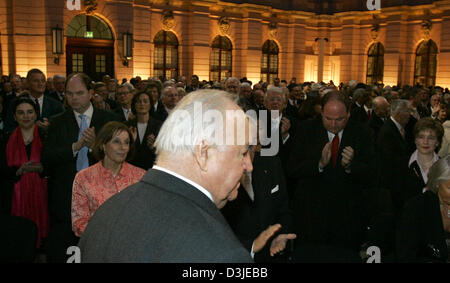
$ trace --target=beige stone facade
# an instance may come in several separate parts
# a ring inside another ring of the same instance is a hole
[[[323,81],[345,82],[352,80],[366,82],[368,50],[372,43],[381,42],[384,47],[384,60],[383,81],[384,85],[413,84],[417,48],[422,41],[432,39],[438,47],[436,85],[450,88],[450,0],[440,1],[410,1],[429,4],[396,5],[396,1],[381,0],[381,10],[370,11],[364,8],[366,0],[354,0],[358,5],[346,4],[351,1],[336,1],[333,13],[316,13],[317,1],[302,0],[296,1],[239,1],[199,0],[195,1],[169,0],[98,0],[96,8],[92,14],[107,23],[112,30],[114,41],[114,75],[117,79],[139,76],[146,78],[154,75],[154,39],[156,34],[163,29],[173,32],[178,38],[178,74],[186,76],[197,74],[201,80],[210,80],[211,43],[217,35],[226,36],[232,43],[232,77],[246,77],[254,82],[259,81],[261,77],[262,46],[266,40],[274,40],[279,46],[278,77],[288,80],[294,76],[299,81],[316,81],[321,77]],[[66,74],[67,37],[64,35],[64,53],[60,57],[60,64],[55,64],[52,52],[52,28],[59,27],[65,29],[74,17],[85,12],[83,0],[80,10],[69,11],[66,0],[0,0],[0,20],[1,70],[3,74],[15,72],[24,75],[30,68],[41,68],[47,75]],[[123,33],[133,33],[134,44],[133,55],[127,67],[123,63]],[[164,11],[173,11],[173,21],[162,23]],[[229,25],[228,30],[219,24],[219,18],[227,18]],[[432,24],[423,29],[424,20],[428,20]]]

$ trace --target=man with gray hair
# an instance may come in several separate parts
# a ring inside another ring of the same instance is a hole
[[[225,90],[230,93],[235,94],[239,94],[240,92],[240,82],[237,78],[233,77],[231,77],[227,79],[225,83]]]
[[[368,121],[368,125],[372,130],[373,132],[374,142],[376,142],[378,135],[379,131],[387,119],[389,118],[390,114],[390,105],[388,101],[382,96],[378,96],[372,100],[372,107],[373,113]]]
[[[116,97],[118,104],[118,106],[112,111],[115,113],[120,117],[121,121],[124,122],[129,121],[134,116],[131,111],[131,104],[134,94],[134,90],[135,92],[134,86],[130,83],[127,82],[117,87],[116,93]]]
[[[157,156],[156,165],[146,173],[142,180],[106,201],[96,213],[89,223],[79,243],[81,250],[82,262],[152,262],[165,263],[170,262],[247,263],[252,262],[250,254],[240,243],[219,211],[227,202],[236,198],[241,177],[245,171],[251,172],[253,168],[249,152],[250,144],[254,139],[249,128],[253,125],[235,102],[233,95],[217,90],[199,90],[191,93],[182,100],[172,112],[163,125],[155,143]],[[243,135],[236,134],[243,129]]]
[[[379,178],[381,187],[385,189],[389,190],[394,207],[394,212],[399,213],[403,205],[402,189],[407,186],[407,177],[409,173],[408,163],[412,152],[408,143],[405,129],[410,119],[411,108],[409,100],[400,99],[392,101],[391,106],[390,117],[380,129],[377,140],[377,146],[379,165]]]
[[[49,96],[58,101],[62,103],[63,103],[64,99],[65,91],[65,77],[57,74],[53,76],[53,81],[54,91],[50,92],[49,95]]]
[[[155,119],[157,119],[163,122],[165,121],[165,120],[178,103],[180,99],[178,92],[176,88],[172,86],[168,86],[162,90],[161,100],[164,107],[158,108],[160,109],[156,111],[154,115]]]

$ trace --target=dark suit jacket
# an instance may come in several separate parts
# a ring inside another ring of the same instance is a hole
[[[270,156],[261,156],[256,153],[253,163],[252,180],[252,184],[254,195],[254,201],[252,201],[244,187],[241,184],[237,199],[228,203],[221,211],[245,248],[250,252],[252,247],[253,242],[259,235],[259,234],[270,226],[278,223],[282,225],[282,229],[278,232],[284,234],[292,232],[292,215],[290,210],[285,178],[281,167],[281,163],[278,157]],[[268,241],[264,249],[255,254],[255,262],[266,262],[271,260],[269,252],[271,241]]]
[[[226,262],[252,262],[250,254],[242,245],[236,237],[220,212],[210,199],[194,187],[180,179],[159,170],[150,169],[140,182],[131,186],[108,200],[97,210],[82,236],[79,245],[83,262],[186,262],[190,263],[197,262],[209,263]]]
[[[158,104],[156,112],[153,112],[151,111],[150,116],[151,116],[156,119],[160,121],[164,122],[168,116],[169,115],[161,101]],[[153,110],[153,106],[152,108],[151,110]]]
[[[420,116],[420,118],[429,117],[431,116],[431,109],[430,109],[427,107],[421,104],[420,103],[417,107],[417,110]]]
[[[61,99],[56,91],[52,91],[54,92],[51,92],[47,95],[50,97],[54,99],[55,100],[60,101],[58,102],[63,103],[64,98]]]
[[[378,135],[379,132],[384,123],[382,119],[373,112],[370,119],[367,122],[367,124],[372,131],[374,142],[376,142]]]
[[[369,119],[369,118],[366,111],[365,110],[364,106],[360,107],[358,107],[352,108],[351,112],[351,116],[350,119],[357,121],[361,123],[367,123]]]
[[[346,247],[356,251],[360,245],[364,226],[361,219],[362,208],[361,200],[364,190],[374,187],[371,181],[374,168],[374,147],[369,129],[360,123],[349,121],[344,130],[340,144],[337,162],[337,166],[333,168],[331,163],[319,172],[319,162],[323,148],[329,141],[327,131],[324,127],[321,119],[304,121],[298,129],[291,150],[287,170],[288,177],[297,181],[296,189],[293,202],[296,233],[301,237],[302,242],[324,245],[330,245]],[[341,165],[342,151],[347,146],[351,146],[354,151],[354,158],[351,165],[351,173],[347,173]]]
[[[139,137],[139,132],[137,138],[134,144],[133,149],[134,152],[133,157],[129,162],[129,163],[146,170],[150,169],[153,165],[156,159],[155,148],[149,148],[146,141],[149,135],[153,134],[156,138],[162,125],[162,122],[151,117],[148,122],[146,130],[141,144]],[[137,120],[130,120],[127,124],[137,129]]]
[[[428,191],[423,194],[419,195],[407,202],[401,216],[398,226],[397,233],[396,250],[397,260],[401,262],[445,262],[448,257],[448,252],[446,242],[445,232],[443,225],[438,196],[430,191]]]
[[[412,153],[408,148],[407,140],[403,139],[398,129],[392,120],[388,118],[380,130],[378,135],[377,144],[377,157],[379,173],[379,187],[388,189],[390,192],[396,214],[400,211],[404,203],[402,189],[406,187],[408,183],[408,177],[409,173],[408,164],[410,156]]]
[[[72,146],[78,139],[79,128],[73,110],[68,110],[54,117],[50,121],[50,126],[48,130],[48,136],[47,140],[44,144],[42,158],[43,165],[47,168],[50,176],[49,181],[49,206],[51,216],[58,222],[64,222],[71,221],[71,204],[73,180],[76,174],[76,164],[77,156],[73,156]],[[110,121],[116,121],[119,119],[112,113],[94,108],[93,116],[89,127],[94,127],[97,135],[103,125]],[[89,156],[89,164],[92,165],[97,162],[90,153]]]
[[[44,95],[44,97],[42,109],[42,114],[39,116],[38,120],[43,120],[43,118],[45,118],[49,119],[53,116],[58,114],[64,111],[63,105],[58,101],[50,97]],[[12,132],[18,125],[14,118],[13,107],[13,105],[14,101],[18,98],[14,98],[16,99],[11,100],[8,110],[7,117],[5,121],[5,129],[7,133],[12,133]],[[32,100],[34,101],[33,97]]]
[[[120,105],[117,107],[110,111],[114,113],[119,117],[119,118],[121,122],[127,122],[125,115],[121,106]]]

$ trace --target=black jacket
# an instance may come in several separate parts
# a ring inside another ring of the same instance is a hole
[[[278,157],[272,156],[262,156],[256,154],[253,162],[252,181],[254,196],[253,202],[242,184],[239,190],[237,199],[228,203],[222,210],[222,212],[233,230],[246,249],[250,252],[252,247],[253,242],[258,236],[262,232],[270,226],[279,223],[282,227],[279,233],[284,234],[292,232],[292,215],[290,210],[286,184],[280,161]],[[271,241],[268,241],[264,249],[255,254],[255,262],[266,262],[271,260],[269,252]]]
[[[447,249],[445,232],[443,225],[438,196],[432,192],[428,191],[423,194],[419,195],[407,202],[400,218],[397,231],[396,252],[397,260],[401,262],[445,262],[448,258],[448,249]]]

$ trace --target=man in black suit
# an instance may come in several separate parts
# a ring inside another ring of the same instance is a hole
[[[392,201],[395,209],[394,213],[400,212],[403,206],[404,202],[402,198],[402,191],[407,184],[408,168],[409,159],[412,151],[408,145],[407,138],[406,128],[411,118],[410,113],[411,113],[410,102],[407,100],[400,99],[392,101],[391,106],[391,116],[380,129],[377,140],[377,146],[379,177],[379,181],[380,187],[389,190]]]
[[[281,88],[272,86],[268,88],[265,98],[264,103],[266,109],[267,115],[266,127],[260,131],[260,140],[262,141],[263,151],[268,150],[274,155],[279,156],[282,162],[283,166],[286,164],[287,158],[289,141],[292,132],[296,123],[295,118],[288,116],[285,110],[286,102]],[[272,116],[272,111],[278,111],[278,116]],[[265,122],[261,119],[260,117],[260,122]]]
[[[354,253],[358,252],[361,244],[364,227],[361,217],[363,206],[361,202],[363,191],[373,186],[371,175],[374,169],[374,147],[369,129],[354,121],[349,121],[350,115],[349,109],[350,103],[335,90],[326,94],[322,101],[322,119],[307,120],[298,127],[293,144],[287,169],[288,177],[298,180],[293,203],[294,210],[295,232],[301,239],[302,244],[311,245],[313,244],[345,248]]]
[[[2,118],[6,119],[7,110],[8,110],[12,100],[16,98],[23,90],[23,86],[22,81],[20,75],[16,74],[10,74],[9,79],[11,90],[7,92],[5,92],[4,96],[3,105],[4,117]]]
[[[246,249],[254,256],[255,262],[268,262],[274,260],[273,256],[285,248],[288,240],[297,238],[295,234],[289,234],[292,230],[292,216],[289,205],[286,183],[279,158],[275,156],[262,156],[258,150],[252,150],[251,153],[253,160],[253,172],[244,172],[236,200],[229,202],[221,211],[237,236]],[[268,237],[271,240],[266,244]],[[261,247],[261,243],[266,245]]]
[[[351,115],[350,119],[353,120],[357,121],[361,123],[367,123],[369,119],[370,119],[373,112],[372,107],[372,103],[373,97],[371,96],[372,92],[369,90],[365,90],[360,97],[357,102],[362,106],[358,107],[355,107],[351,109]]]
[[[105,124],[110,121],[115,121],[119,119],[112,113],[94,108],[90,102],[94,92],[91,85],[91,79],[85,74],[80,73],[70,75],[66,82],[66,96],[68,103],[71,108],[60,114],[51,118],[47,141],[44,145],[42,161],[49,174],[49,202],[51,225],[47,249],[49,262],[65,262],[67,258],[66,251],[69,246],[75,246],[78,240],[72,232],[71,223],[71,201],[73,180],[77,172],[97,162],[91,155],[90,151],[94,144],[96,135]]]
[[[390,114],[390,105],[388,101],[383,97],[381,96],[377,96],[379,97],[374,98],[372,102],[372,107],[373,113],[367,123],[367,125],[371,128],[373,133],[374,143],[376,142],[378,135],[378,133],[380,129],[386,120],[389,118]]]
[[[287,116],[292,117],[296,117],[294,118],[300,119],[300,117],[298,113],[301,106],[306,97],[302,92],[301,89],[301,85],[299,85],[293,84],[295,85],[290,85],[289,99],[288,100],[285,111]]]
[[[49,96],[54,99],[62,103],[64,102],[65,82],[65,77],[61,75],[54,75],[53,78],[53,82],[54,88],[55,90],[49,93]]]
[[[132,116],[133,118],[131,107],[131,103],[133,98],[134,92],[134,88],[131,83],[126,83],[117,87],[116,100],[117,98],[118,105],[113,111],[120,119],[123,122],[129,121]]]
[[[187,95],[162,127],[155,144],[158,155],[156,165],[146,173],[142,180],[109,199],[98,209],[88,224],[79,244],[82,262],[229,262],[252,262],[249,252],[245,249],[236,237],[219,210],[229,201],[236,198],[241,177],[244,171],[253,171],[249,153],[250,135],[244,134],[245,139],[238,141],[234,121],[237,121],[237,129],[248,129],[250,124],[244,113],[237,105],[230,94],[216,90],[202,90]],[[201,130],[207,121],[196,120],[210,110],[227,115],[222,119],[227,124],[210,122],[208,129],[214,130],[206,132]],[[202,103],[202,113],[195,113],[194,103]],[[220,140],[215,134],[216,130],[224,134]],[[227,128],[232,126],[235,130]]]
[[[180,99],[179,98],[178,92],[175,87],[169,86],[162,90],[162,93],[161,100],[164,107],[158,108],[156,112],[154,113],[153,117],[158,120],[164,122],[170,113],[175,107]]]
[[[36,103],[39,107],[38,120],[37,125],[41,128],[48,129],[49,125],[49,118],[55,115],[64,111],[64,109],[61,103],[49,97],[44,95],[46,84],[45,76],[41,70],[37,69],[33,69],[28,72],[26,79],[29,92],[28,97]],[[7,117],[5,121],[5,132],[10,133],[17,127],[17,123],[14,118],[13,108],[13,104],[12,102],[16,99],[13,99],[10,104],[8,111]]]

